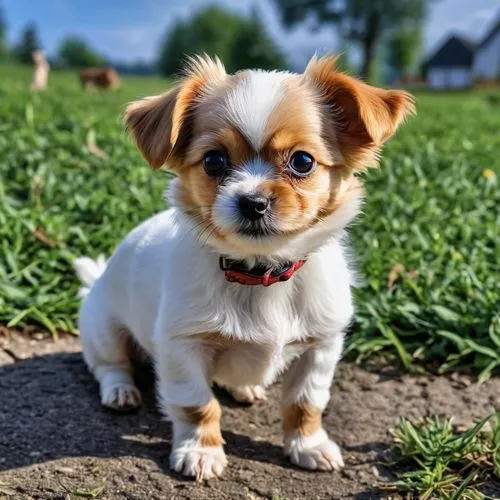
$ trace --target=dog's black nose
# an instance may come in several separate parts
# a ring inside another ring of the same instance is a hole
[[[270,204],[270,200],[266,196],[259,194],[246,194],[240,196],[238,200],[238,204],[240,213],[246,218],[250,220],[256,220],[260,218],[269,210]]]

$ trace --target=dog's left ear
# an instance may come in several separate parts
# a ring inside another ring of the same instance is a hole
[[[336,57],[328,56],[320,58],[312,57],[305,71],[305,77],[318,87],[327,106],[330,119],[334,124],[339,144],[342,152],[352,152],[353,148],[359,148],[375,152],[387,140],[394,134],[400,124],[409,116],[415,112],[414,99],[409,93],[397,90],[385,90],[368,85],[356,79],[335,70]]]
[[[168,159],[174,154],[181,151],[183,146],[189,141],[192,117],[192,111],[196,103],[196,99],[205,92],[209,86],[217,83],[226,76],[224,68],[219,59],[211,59],[206,56],[202,56],[191,59],[183,79],[172,90],[160,95],[146,98],[129,104],[125,114],[125,121],[128,129],[132,134],[139,149],[152,168],[158,168],[166,164]]]
[[[190,101],[187,97],[179,101],[180,87],[175,88],[161,95],[148,97],[132,103],[127,106],[125,118],[126,125],[135,140],[137,146],[143,156],[152,168],[159,168],[165,164],[172,151],[177,140],[184,116]]]

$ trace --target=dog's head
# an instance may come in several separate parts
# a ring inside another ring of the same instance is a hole
[[[46,60],[44,52],[41,50],[36,50],[32,52],[32,57],[33,61],[36,66],[45,64]]]
[[[106,68],[104,71],[104,79],[108,85],[112,88],[118,88],[120,85],[120,80],[118,75],[114,69],[110,68]]]
[[[178,176],[172,183],[170,201],[199,222],[208,243],[224,253],[241,257],[268,255],[289,258],[300,258],[334,233],[342,230],[358,212],[362,195],[361,184],[354,174],[376,163],[382,144],[393,135],[400,123],[414,110],[412,97],[405,92],[384,90],[372,87],[335,70],[335,57],[312,58],[303,74],[250,70],[228,75],[220,61],[201,57],[192,61],[183,80],[169,92],[132,103],[127,108],[126,121],[142,154],[153,168],[165,166]]]

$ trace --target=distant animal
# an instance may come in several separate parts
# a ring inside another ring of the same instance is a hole
[[[180,83],[165,93],[128,104],[125,121],[140,151],[153,169],[165,166],[178,177],[169,184],[170,209],[155,215],[130,233],[109,261],[81,256],[74,264],[83,285],[79,326],[85,361],[100,384],[101,404],[118,410],[139,407],[142,398],[134,380],[129,348],[131,341],[151,357],[155,365],[160,408],[174,422],[170,466],[179,473],[205,480],[221,474],[227,462],[220,428],[221,408],[211,388],[214,383],[227,388],[236,400],[251,403],[265,397],[264,388],[285,371],[282,389],[284,451],[298,467],[333,471],[343,466],[341,452],[322,426],[321,415],[328,402],[333,375],[353,313],[351,290],[353,278],[346,254],[345,229],[361,209],[363,190],[358,172],[378,163],[381,147],[414,110],[413,98],[404,91],[378,89],[335,70],[335,57],[312,58],[303,74],[250,70],[228,75],[219,60],[202,57],[193,60]]]
[[[47,88],[48,80],[48,75],[50,70],[50,66],[46,60],[44,53],[40,50],[35,50],[32,54],[33,61],[35,66],[34,67],[31,89],[34,91],[43,90]]]
[[[118,75],[114,69],[110,68],[86,68],[80,72],[79,76],[82,87],[85,89],[92,87],[103,89],[114,89],[120,87],[120,80]]]

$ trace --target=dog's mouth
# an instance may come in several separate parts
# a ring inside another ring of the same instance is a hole
[[[245,220],[241,222],[236,232],[237,234],[245,237],[258,238],[266,238],[275,236],[279,235],[279,231],[274,227],[267,221],[257,221],[259,222]]]

